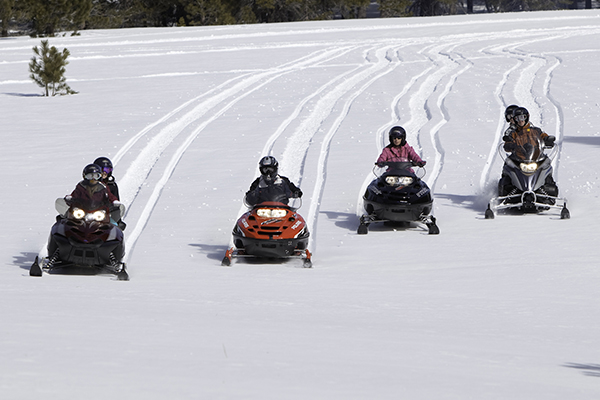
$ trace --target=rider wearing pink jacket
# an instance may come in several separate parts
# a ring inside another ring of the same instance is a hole
[[[389,138],[390,144],[384,148],[377,161],[377,164],[387,162],[412,162],[422,168],[426,163],[426,161],[422,160],[412,147],[406,143],[406,132],[401,126],[393,126],[389,133]]]

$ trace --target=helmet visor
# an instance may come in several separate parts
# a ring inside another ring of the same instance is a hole
[[[276,167],[266,166],[261,168],[261,173],[264,175],[274,176],[277,172],[277,168]]]
[[[525,122],[527,119],[527,115],[525,114],[519,114],[514,117],[515,120],[519,122]]]
[[[99,180],[101,176],[102,175],[98,172],[94,172],[92,173],[88,173],[84,175],[84,178],[87,180]]]
[[[103,167],[102,170],[102,172],[106,173],[107,175],[111,175],[111,174],[113,170],[113,168],[111,167]]]

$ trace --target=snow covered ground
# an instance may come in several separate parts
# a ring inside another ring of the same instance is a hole
[[[50,44],[71,51],[66,77],[76,96],[45,98],[29,78],[27,64],[39,39],[0,38],[0,175],[4,228],[0,233],[0,398],[18,399],[600,399],[600,275],[598,257],[600,110],[600,10],[444,17],[315,22],[242,26],[84,31],[81,36],[50,39]],[[45,243],[55,216],[54,200],[72,192],[84,166],[99,156],[111,157],[126,206],[129,283],[105,276],[28,276],[28,267]],[[297,261],[265,263],[236,262],[229,268],[220,266],[234,223],[243,210],[242,196],[257,173],[257,161],[266,153],[278,157],[282,172],[302,187],[305,194],[301,212],[310,226],[314,269],[302,269]],[[528,107],[533,123],[558,138],[559,152],[554,175],[571,212],[571,220],[560,220],[558,214],[482,217],[500,173],[501,161],[496,152],[502,131],[504,106],[514,103]],[[372,225],[369,235],[356,235],[362,190],[372,178],[371,168],[387,139],[387,129],[397,123],[407,128],[409,141],[427,162],[427,182],[433,188],[440,235],[430,236],[423,228],[397,229]]]

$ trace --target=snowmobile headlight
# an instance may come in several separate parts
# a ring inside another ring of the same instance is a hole
[[[407,186],[413,183],[413,179],[412,177],[402,176],[387,176],[385,179],[386,183],[391,186]]]
[[[99,222],[104,220],[106,216],[106,214],[104,210],[98,210],[91,214],[91,219]]]
[[[257,212],[257,214],[259,217],[268,218],[271,216],[271,210],[269,209],[258,209]]]
[[[271,216],[277,218],[284,218],[287,213],[288,212],[284,209],[272,209],[271,212]]]
[[[85,216],[85,211],[79,208],[73,208],[72,213],[74,218],[79,219],[83,219]]]
[[[260,217],[267,218],[280,218],[285,217],[286,213],[288,212],[284,209],[258,209],[256,214]]]
[[[537,170],[538,166],[538,164],[534,162],[535,163],[522,163],[520,164],[520,168],[524,174],[532,174]]]

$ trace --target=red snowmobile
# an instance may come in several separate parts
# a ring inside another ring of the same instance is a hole
[[[243,214],[238,220],[233,230],[233,238],[234,246],[228,249],[220,265],[230,266],[233,258],[240,258],[249,257],[253,258],[284,259],[298,258],[303,260],[303,267],[312,268],[311,254],[308,249],[309,232],[305,221],[297,211],[301,205],[301,199],[277,196],[254,205],[248,203],[247,198],[244,199],[244,203],[250,210]]]

